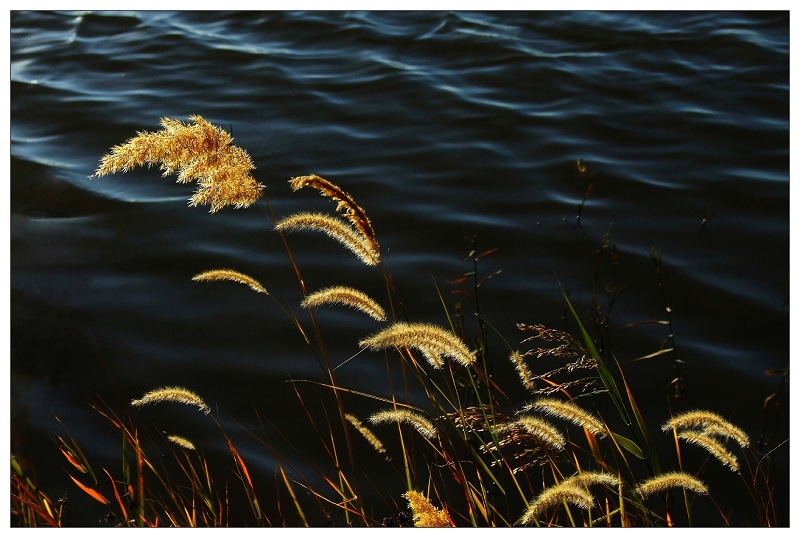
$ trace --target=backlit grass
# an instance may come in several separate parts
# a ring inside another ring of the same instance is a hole
[[[260,281],[233,268],[210,269],[192,278],[215,286],[224,281],[243,285],[271,299],[264,308],[279,308],[322,366],[322,380],[291,380],[303,424],[316,438],[314,462],[328,457],[327,465],[305,465],[303,450],[292,443],[293,432],[275,430],[268,415],[261,416],[263,435],[252,434],[277,465],[274,477],[257,476],[221,424],[226,421],[190,387],[162,387],[154,371],[154,389],[124,405],[94,404],[97,413],[109,423],[120,439],[120,464],[110,469],[89,461],[77,440],[66,434],[58,439],[58,449],[78,493],[104,506],[108,526],[308,526],[329,524],[359,526],[663,526],[692,524],[694,511],[714,514],[715,524],[728,525],[729,510],[714,501],[714,484],[703,481],[704,469],[713,464],[741,477],[741,495],[750,497],[761,526],[773,525],[777,519],[770,484],[770,457],[752,444],[748,434],[721,416],[730,410],[696,410],[672,414],[668,407],[657,424],[647,424],[617,358],[603,355],[565,292],[563,305],[575,334],[539,325],[518,324],[519,346],[500,358],[486,352],[486,328],[477,304],[479,286],[500,272],[478,280],[477,263],[494,251],[469,253],[474,269],[461,280],[474,279],[474,296],[479,323],[476,336],[467,336],[463,323],[445,306],[440,324],[421,323],[404,316],[395,283],[382,258],[377,235],[364,209],[339,186],[314,174],[291,179],[292,191],[310,187],[338,204],[331,214],[304,212],[278,219],[254,176],[250,158],[225,131],[194,115],[188,123],[164,118],[161,131],[140,133],[105,156],[94,176],[123,173],[136,166],[158,166],[165,176],[176,174],[178,182],[198,182],[189,205],[208,205],[212,213],[228,206],[242,208],[264,202],[272,221],[268,227],[281,237],[298,285],[303,317],[271,295]],[[362,353],[386,362],[391,395],[358,392],[339,379],[316,310],[343,306],[371,318],[377,328],[357,341]],[[294,231],[322,232],[342,245],[385,282],[386,297],[374,298],[348,285],[309,290],[287,236]],[[162,432],[137,420],[137,407],[176,404],[194,406],[208,416],[208,428],[217,430],[230,454],[225,463],[211,462],[192,440]],[[69,526],[69,506],[39,490],[30,473],[12,454],[12,513],[16,526]],[[516,372],[529,397],[517,402],[496,382],[490,371],[501,368]],[[367,449],[385,458],[385,472],[371,477],[359,463]],[[612,289],[606,313],[593,298],[591,322],[601,328],[615,297]],[[607,234],[598,250],[596,274],[603,257],[617,255]],[[654,445],[670,443],[676,457],[662,463]],[[323,390],[328,403],[321,409],[306,391],[309,386]],[[689,451],[708,455],[702,466],[683,465]],[[360,417],[349,403],[355,398],[374,412]],[[559,366],[538,372],[537,361],[545,356]],[[680,364],[676,361],[675,392],[682,390]],[[667,345],[651,356],[670,353]],[[578,161],[579,173],[588,174],[585,165]],[[653,254],[657,272],[662,261]],[[592,188],[590,183],[578,212]]]

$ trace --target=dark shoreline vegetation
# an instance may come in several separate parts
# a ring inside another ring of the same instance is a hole
[[[333,212],[302,212],[279,219],[252,173],[252,160],[225,131],[194,115],[188,123],[165,118],[158,132],[143,132],[106,154],[94,176],[124,173],[138,166],[158,166],[165,176],[176,174],[178,183],[198,182],[189,205],[210,205],[210,212],[265,203],[270,222],[283,243],[298,284],[304,317],[270,293],[268,284],[232,268],[213,269],[194,275],[194,281],[245,285],[283,311],[325,376],[321,380],[288,378],[308,423],[297,426],[313,432],[314,446],[296,446],[292,432],[274,430],[268,416],[258,416],[264,430],[250,433],[275,460],[274,483],[261,484],[248,471],[248,455],[240,452],[214,405],[188,387],[159,385],[124,407],[100,400],[90,404],[112,428],[122,444],[118,465],[108,468],[90,460],[66,424],[56,443],[77,493],[104,505],[107,526],[498,526],[696,526],[696,512],[703,511],[702,525],[730,526],[730,508],[716,502],[714,478],[720,469],[738,476],[739,494],[752,500],[753,525],[774,526],[787,517],[778,513],[772,493],[772,452],[788,444],[773,434],[770,422],[779,411],[789,369],[775,372],[775,393],[765,396],[763,431],[747,433],[735,425],[727,409],[685,409],[683,403],[684,371],[675,346],[669,302],[664,294],[665,318],[641,322],[664,331],[660,348],[636,360],[671,360],[675,375],[665,392],[664,417],[645,417],[608,339],[608,323],[620,288],[613,276],[619,258],[609,229],[595,251],[595,285],[588,317],[563,288],[565,330],[519,322],[516,343],[509,343],[505,357],[487,351],[487,333],[505,334],[481,316],[482,287],[501,271],[484,274],[481,262],[496,251],[478,249],[476,239],[464,259],[471,269],[446,284],[465,301],[452,308],[445,297],[451,294],[434,281],[443,309],[441,325],[414,322],[407,315],[393,276],[382,260],[378,237],[365,210],[341,187],[313,174],[291,179],[292,191],[308,188],[337,203]],[[348,307],[375,319],[375,330],[358,341],[359,352],[386,360],[392,398],[350,389],[336,370],[346,362],[330,357],[325,341],[332,338],[314,312],[327,307]],[[356,288],[339,285],[309,290],[287,235],[300,231],[322,232],[338,242],[383,279],[387,296],[379,302]],[[39,489],[29,464],[11,454],[12,523],[19,526],[70,526],[69,502]],[[171,434],[139,418],[139,407],[180,404],[196,407],[180,411],[205,413],[230,453],[227,462],[210,462],[190,439]],[[385,496],[386,487],[363,471],[358,460],[365,450],[382,454],[406,492],[399,498]],[[494,370],[512,368],[529,394],[528,401],[514,401],[495,380]],[[580,160],[574,165],[586,188],[577,209],[577,222],[593,186],[593,170]],[[347,403],[354,398],[373,402],[375,411],[365,418],[353,415]],[[302,453],[311,450],[329,455],[329,466],[304,465]],[[661,254],[651,252],[660,290],[664,295]],[[324,403],[307,394],[308,386],[325,391]],[[672,456],[667,460],[655,448],[669,442]],[[402,378],[393,378],[390,364],[401,364]],[[609,285],[599,277],[610,271]]]

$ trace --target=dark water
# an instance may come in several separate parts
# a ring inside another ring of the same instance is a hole
[[[603,287],[619,285],[609,324],[611,344],[653,425],[668,419],[670,406],[711,408],[745,428],[753,439],[769,436],[779,524],[788,524],[788,442],[788,386],[780,393],[781,413],[763,413],[762,402],[780,386],[780,377],[764,374],[789,365],[789,13],[419,13],[11,12],[10,341],[12,451],[33,459],[41,486],[55,498],[68,491],[74,524],[93,525],[104,513],[70,484],[51,439],[62,430],[56,415],[91,456],[118,466],[119,440],[87,402],[101,400],[123,413],[125,402],[154,387],[172,384],[190,387],[210,402],[269,498],[275,490],[275,464],[267,449],[244,431],[263,432],[257,416],[265,417],[312,456],[308,464],[326,465],[287,378],[324,381],[319,365],[277,306],[241,286],[193,283],[190,276],[206,269],[231,266],[258,279],[280,300],[296,308],[301,296],[281,244],[261,206],[211,215],[185,206],[192,189],[147,170],[89,181],[103,153],[142,130],[158,130],[160,117],[184,119],[195,113],[228,130],[251,155],[277,215],[333,207],[311,192],[291,193],[287,179],[314,172],[342,186],[367,210],[411,320],[446,323],[434,280],[450,306],[461,300],[467,312],[475,307],[447,282],[472,268],[461,260],[476,236],[479,249],[499,249],[480,264],[481,274],[504,271],[481,288],[481,314],[496,330],[488,338],[498,380],[517,384],[506,357],[524,336],[514,328],[518,321],[564,328],[564,305],[556,275],[588,322],[594,288],[604,312],[610,300]],[[326,238],[301,233],[289,238],[310,289],[344,283],[385,298],[382,278]],[[199,414],[155,408],[141,411],[142,422],[189,437],[209,455],[227,454],[221,435]],[[358,352],[357,340],[377,328],[358,314],[328,308],[318,314],[336,364]],[[387,397],[385,361],[364,353],[336,371],[343,386]],[[632,361],[657,350],[668,335],[664,326],[627,324],[664,318],[670,306],[675,346],[686,379],[683,402],[667,402],[675,355]],[[759,524],[738,478],[720,474],[712,492],[738,525]],[[594,252],[607,232],[618,256],[613,275],[606,260],[596,278]],[[329,393],[306,383],[301,389],[315,410],[334,405]],[[576,219],[587,180],[576,172],[577,159],[594,170],[593,189]],[[387,474],[382,494],[398,504],[404,481]],[[354,397],[348,404],[361,417],[376,409],[375,402]],[[651,249],[663,254],[663,297]],[[673,452],[665,442],[662,457],[672,465]],[[389,515],[379,499],[375,516]],[[699,522],[720,524],[712,513]]]

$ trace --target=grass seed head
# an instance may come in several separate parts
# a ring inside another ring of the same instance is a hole
[[[130,404],[134,407],[139,407],[164,402],[173,402],[196,406],[206,414],[210,413],[210,409],[200,397],[195,393],[187,389],[180,387],[164,387],[147,392],[139,399],[132,400]]]

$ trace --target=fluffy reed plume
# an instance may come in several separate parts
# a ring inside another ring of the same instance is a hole
[[[196,275],[191,279],[194,281],[214,281],[227,280],[240,283],[248,286],[255,291],[269,295],[268,291],[256,280],[249,276],[231,269],[216,269],[203,272]]]
[[[350,414],[345,414],[345,417],[353,426],[373,447],[377,452],[382,454],[387,452],[380,440],[366,427],[362,423],[358,418]]]
[[[323,305],[330,304],[337,304],[351,307],[360,311],[368,315],[378,321],[386,321],[386,315],[384,309],[375,301],[366,294],[356,289],[343,286],[333,286],[315,292],[308,295],[300,304],[305,308],[316,308]]]
[[[408,502],[413,515],[414,527],[437,528],[449,528],[454,526],[452,523],[446,510],[439,510],[434,507],[427,497],[416,491],[411,490],[402,495]]]
[[[375,413],[369,417],[369,421],[375,425],[395,422],[408,424],[415,428],[420,434],[429,439],[433,439],[437,437],[438,433],[435,427],[431,422],[419,415],[410,411],[403,409],[389,409]]]
[[[132,406],[137,407],[164,402],[174,402],[197,406],[202,411],[206,414],[210,413],[210,409],[198,395],[187,389],[180,387],[163,387],[148,392],[139,399],[130,401]]]
[[[552,416],[556,416],[574,423],[601,437],[607,435],[608,431],[601,421],[594,416],[573,403],[549,398],[542,398],[527,406],[526,408],[540,411]]]
[[[377,265],[380,260],[380,252],[368,241],[344,220],[319,213],[302,212],[282,219],[276,224],[275,229],[283,231],[306,230],[312,230],[321,231],[338,241],[357,256],[363,263],[370,266]]]
[[[705,449],[722,463],[728,467],[734,472],[738,472],[739,466],[737,458],[729,452],[718,442],[713,438],[705,433],[688,430],[677,433],[679,438],[687,442],[701,447]]]
[[[682,413],[673,417],[662,426],[662,430],[666,432],[672,429],[679,430],[688,429],[703,430],[703,433],[720,437],[731,438],[743,448],[749,446],[749,439],[746,433],[717,414],[706,410],[695,410]]]
[[[260,198],[264,187],[253,178],[250,172],[255,168],[247,152],[232,144],[233,138],[226,132],[196,115],[189,118],[192,124],[168,118],[161,118],[162,130],[155,132],[140,132],[124,144],[113,146],[110,152],[103,157],[98,168],[91,177],[98,177],[119,172],[125,173],[136,166],[158,164],[164,177],[178,171],[177,183],[187,183],[197,179],[198,188],[189,201],[190,206],[211,205],[211,214],[226,206],[232,205],[238,208],[250,206]]]
[[[460,338],[440,327],[428,324],[399,322],[359,342],[360,347],[368,348],[375,351],[392,347],[403,347],[414,348],[421,352],[434,368],[441,368],[443,364],[443,357],[447,357],[464,366],[468,366],[475,361],[475,352],[470,352]]]
[[[293,178],[290,182],[291,190],[296,191],[307,186],[314,188],[320,191],[322,195],[330,198],[338,203],[336,210],[341,212],[352,224],[355,228],[370,244],[372,248],[375,252],[379,252],[379,245],[373,228],[363,209],[357,205],[351,196],[336,185],[316,175],[312,174]]]
[[[534,377],[525,363],[523,355],[518,351],[513,351],[510,356],[510,360],[514,365],[517,371],[523,386],[532,392],[536,390],[534,379]]]
[[[703,482],[688,474],[681,472],[670,472],[652,478],[639,485],[635,490],[643,497],[647,497],[655,493],[663,492],[669,489],[680,487],[694,492],[700,494],[708,494],[708,490]]]
[[[527,434],[535,439],[540,445],[560,451],[564,449],[566,442],[564,437],[556,427],[545,420],[536,417],[528,416],[521,416],[518,420],[502,425],[497,429],[497,433],[501,434],[516,428],[522,428]]]
[[[195,451],[196,449],[195,445],[190,441],[182,437],[174,435],[167,436],[167,440],[185,449]]]
[[[520,521],[521,524],[528,524],[539,518],[546,510],[565,502],[586,510],[590,509],[594,505],[594,500],[590,493],[584,488],[574,483],[566,482],[562,482],[545,490],[537,497],[533,500],[523,515]]]
[[[573,484],[581,487],[585,489],[593,485],[604,485],[610,487],[618,487],[619,483],[619,479],[615,476],[608,473],[600,472],[581,472],[566,479],[563,483]]]

